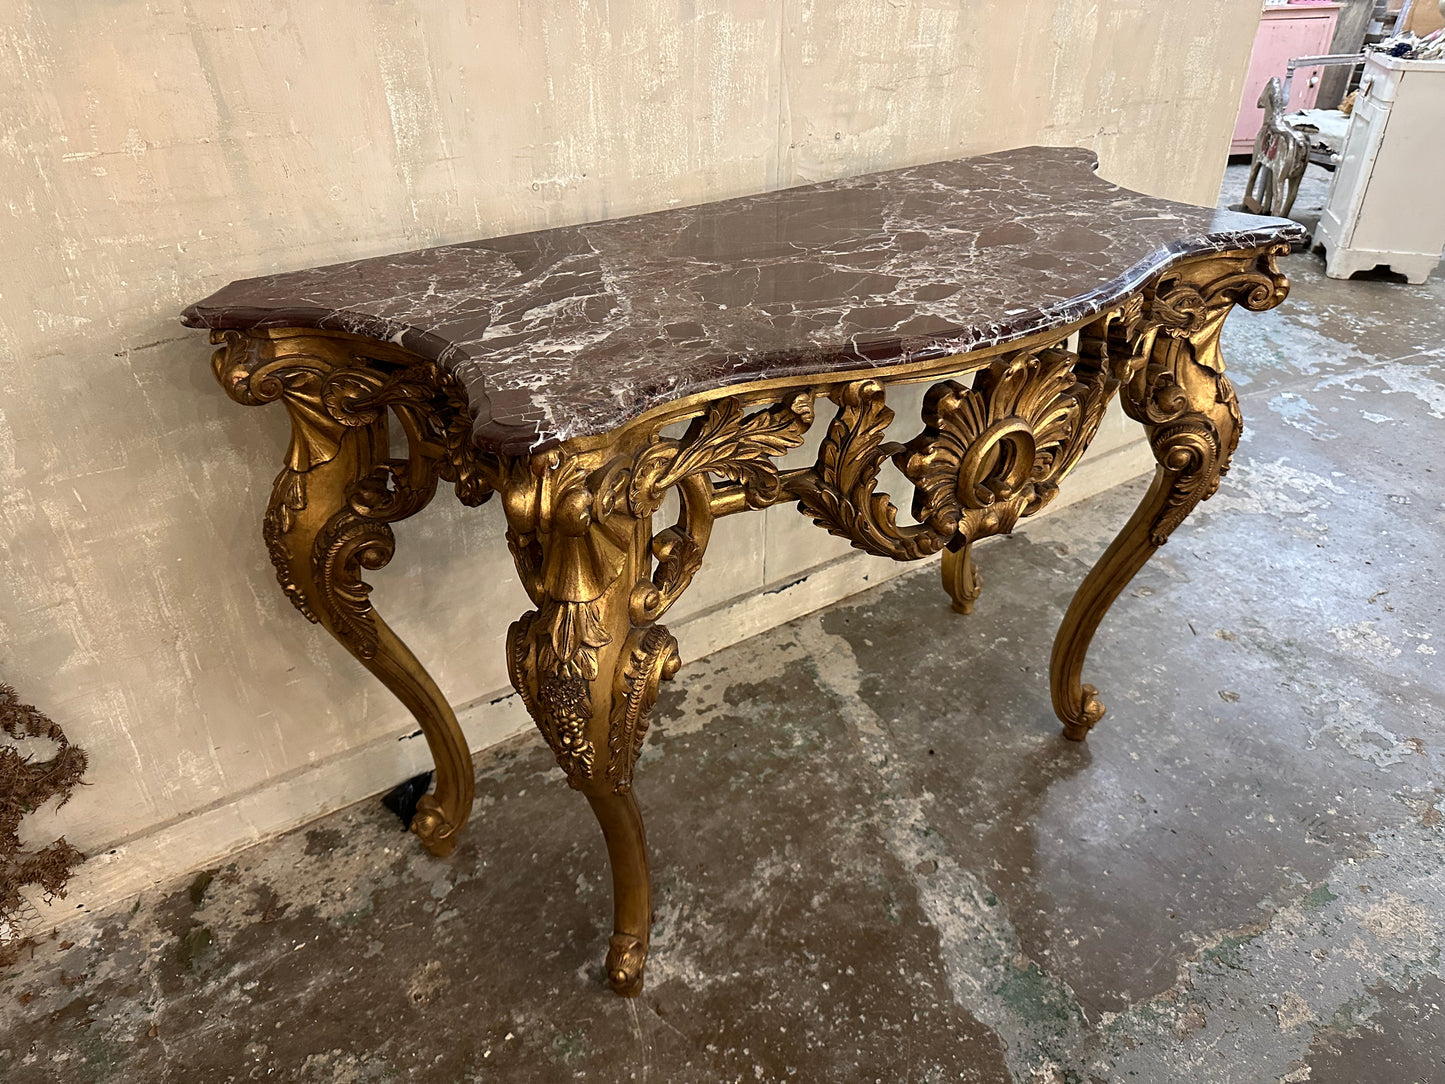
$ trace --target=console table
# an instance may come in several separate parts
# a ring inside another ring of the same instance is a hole
[[[1289,287],[1275,260],[1305,234],[1295,223],[1193,207],[1138,195],[1099,180],[1086,150],[1030,148],[810,185],[705,205],[237,281],[184,311],[184,324],[212,331],[214,375],[239,404],[283,403],[293,430],[261,527],[282,588],[301,614],[324,627],[415,714],[437,763],[435,792],[422,798],[411,827],[433,854],[449,854],[473,804],[473,763],[450,706],[422,666],[374,610],[363,575],[393,558],[392,523],[421,511],[444,481],[467,506],[499,496],[518,573],[535,606],[511,625],[506,643],[511,680],[572,786],[587,797],[604,832],[614,883],[614,928],[605,965],[613,989],[627,996],[641,991],[651,920],[648,858],[632,777],[659,685],[680,667],[676,641],[660,621],[702,566],[714,519],[791,501],[818,525],[869,553],[904,561],[943,552],[943,579],[957,609],[967,612],[980,588],[969,547],[1045,507],[1091,441],[1113,394],[1146,430],[1159,466],[1143,503],[1077,591],[1057,636],[1049,674],[1065,737],[1080,741],[1105,712],[1094,688],[1081,682],[1085,650],[1111,602],[1196,504],[1213,493],[1239,439],[1242,419],[1218,349],[1222,321],[1236,303],[1258,312],[1281,303]],[[890,438],[889,385],[931,383],[921,417],[898,442]],[[825,431],[814,466],[781,470],[773,460],[801,443],[816,419]],[[891,460],[913,486],[910,522],[877,483]],[[677,521],[655,530],[653,519],[670,490],[679,496]]]

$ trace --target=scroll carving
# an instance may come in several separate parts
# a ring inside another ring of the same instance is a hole
[[[681,665],[675,638],[661,625],[644,629],[634,629],[618,673],[609,730],[609,761],[608,776],[616,792],[630,790],[633,768],[641,750],[648,724],[648,715],[656,701],[661,681],[672,678]]]
[[[363,571],[380,568],[392,558],[395,542],[390,525],[421,510],[433,496],[439,478],[454,482],[462,501],[479,504],[494,489],[498,470],[496,458],[471,450],[471,417],[463,390],[444,369],[389,346],[325,332],[215,332],[214,373],[231,397],[247,406],[282,401],[292,424],[291,441],[263,523],[263,535],[284,593],[306,618],[322,624],[415,714],[436,762],[436,791],[420,798],[410,826],[434,854],[449,854],[470,811],[473,792],[472,768],[466,742],[444,697],[419,662],[374,612]],[[389,419],[394,419],[405,437],[402,456],[389,456]]]
[[[1155,459],[1172,476],[1167,498],[1148,528],[1151,545],[1160,546],[1199,503],[1213,495],[1229,466],[1242,432],[1242,419],[1235,390],[1225,374],[1217,340],[1225,318],[1235,303],[1257,312],[1280,304],[1289,286],[1277,265],[1275,252],[1267,252],[1248,263],[1202,279],[1189,274],[1164,278],[1150,294],[1148,315],[1126,365],[1123,401],[1126,414],[1146,427]]]
[[[626,505],[635,517],[651,517],[660,507],[668,489],[677,489],[680,506],[679,521],[654,535],[650,548],[657,563],[653,576],[636,584],[630,599],[631,620],[639,627],[657,621],[683,592],[701,566],[712,525],[713,475],[734,482],[746,508],[762,508],[782,498],[782,478],[773,459],[800,445],[813,419],[812,392],[793,393],[786,402],[745,416],[740,401],[730,398],[713,403],[680,440],[655,439],[630,457],[616,460],[605,473],[604,489],[625,494]]]
[[[732,481],[756,507],[777,500],[782,480],[772,459],[800,443],[811,418],[811,395],[803,392],[784,404],[745,414],[737,399],[714,402],[681,439],[652,438],[633,451],[596,466],[587,458],[555,450],[514,465],[503,483],[509,524],[508,539],[519,574],[537,608],[511,627],[508,651],[512,679],[574,788],[588,785],[598,771],[598,751],[589,730],[600,695],[594,684],[603,679],[601,655],[614,642],[620,645],[610,692],[605,776],[616,793],[626,793],[659,682],[672,676],[679,665],[675,641],[657,622],[698,572],[712,527],[713,475]],[[679,492],[679,521],[647,538],[645,554],[637,552],[640,525],[649,525],[669,489]],[[639,567],[636,581],[620,581],[628,564]],[[656,560],[656,570],[647,575],[646,557]]]
[[[290,553],[284,539],[294,524],[296,515],[305,509],[307,501],[304,474],[284,467],[273,484],[273,494],[262,523],[262,536],[279,583],[285,596],[308,621],[316,624],[319,619],[311,608],[301,587],[292,573]]]
[[[283,401],[292,420],[292,438],[263,523],[263,537],[285,595],[308,620],[318,622],[317,606],[324,606],[339,638],[365,658],[375,654],[376,640],[368,587],[360,578],[361,569],[381,569],[391,558],[395,546],[388,524],[416,513],[430,500],[439,477],[455,483],[459,497],[470,505],[484,502],[495,486],[496,459],[470,449],[470,416],[463,391],[452,375],[433,363],[401,365],[388,378],[385,366],[369,358],[353,358],[344,350],[319,351],[314,340],[276,340],[227,330],[213,336],[220,345],[213,357],[214,374],[230,396],[246,406]],[[301,513],[311,506],[310,488],[317,469],[334,462],[348,439],[362,441],[357,470],[344,495],[346,505],[320,529],[311,556],[312,598],[293,564],[297,557],[287,539]],[[384,414],[392,409],[407,436],[408,456],[403,460],[385,460]]]
[[[280,400],[285,403],[292,422],[292,434],[283,467],[274,482],[272,496],[263,524],[263,538],[284,594],[308,621],[319,621],[292,566],[292,558],[284,540],[301,512],[308,507],[307,476],[312,470],[331,462],[338,454],[346,428],[321,407],[321,389],[333,367],[333,360],[307,350],[277,351],[272,342],[233,331],[213,333],[213,340],[220,345],[212,357],[213,372],[229,396],[242,405],[261,405]]]
[[[1055,496],[1061,478],[1074,465],[1096,431],[1116,383],[1104,369],[1059,347],[1005,355],[977,374],[971,387],[952,380],[933,385],[925,400],[922,432],[906,444],[884,442],[884,435],[894,416],[885,403],[883,385],[871,379],[844,386],[835,395],[839,407],[821,446],[816,467],[786,480],[802,511],[821,526],[867,552],[903,561],[928,556],[947,546],[1010,531],[1019,518],[1036,513]],[[900,525],[893,499],[877,489],[880,470],[890,458],[914,486],[913,525]]]
[[[732,397],[713,403],[680,440],[655,440],[635,454],[628,472],[627,500],[636,515],[650,514],[658,508],[667,490],[688,478],[714,474],[742,485],[751,508],[775,503],[781,492],[780,474],[772,460],[800,444],[813,419],[812,394],[806,391],[793,394],[786,403],[745,416],[738,400]]]
[[[1090,642],[1107,609],[1131,579],[1197,505],[1214,494],[1239,443],[1243,420],[1219,350],[1219,335],[1228,312],[1237,304],[1258,312],[1282,302],[1289,286],[1275,263],[1283,248],[1247,257],[1226,257],[1187,264],[1164,276],[1112,323],[1098,326],[1088,340],[1092,351],[1119,381],[1124,412],[1143,425],[1157,464],[1155,480],[1133,518],[1091,571],[1071,603],[1055,643],[1050,669],[1054,703],[1067,737],[1081,741],[1106,710],[1094,686],[1081,682],[1084,659]]]
[[[385,566],[395,553],[394,537],[387,523],[362,517],[347,509],[337,514],[318,535],[313,553],[314,580],[319,591],[326,597],[334,634],[364,660],[374,657],[379,643],[369,597],[371,588],[361,577],[361,569],[377,570]]]
[[[895,414],[886,404],[883,384],[871,379],[847,385],[836,394],[838,409],[825,435],[814,471],[790,480],[791,493],[798,498],[798,508],[831,533],[848,539],[854,546],[873,554],[903,560],[922,558],[936,552],[947,542],[927,524],[916,527],[899,527],[896,508],[887,494],[876,492],[879,473],[887,459],[902,454],[902,445],[884,442],[884,435]]]

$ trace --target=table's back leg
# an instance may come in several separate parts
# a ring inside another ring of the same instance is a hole
[[[965,541],[957,550],[947,549],[943,552],[941,567],[944,586],[952,601],[952,607],[955,612],[965,615],[971,614],[982,590],[981,576],[973,559],[971,542]]]
[[[383,377],[355,368],[349,353],[327,339],[251,337],[227,333],[214,361],[215,372],[231,397],[249,406],[281,399],[290,414],[293,434],[285,465],[275,482],[263,525],[263,535],[284,592],[304,617],[322,625],[411,711],[425,735],[435,763],[435,790],[420,800],[410,826],[428,850],[439,856],[450,854],[473,803],[474,781],[470,754],[453,712],[427,671],[373,609],[361,571],[385,566],[395,549],[390,523],[420,511],[434,491],[435,473],[410,450],[410,461],[389,461],[386,407],[373,405],[349,415],[347,396],[375,390]]]
[[[435,789],[420,799],[410,827],[429,851],[441,857],[451,853],[472,805],[474,789],[473,768],[467,744],[450,706],[427,671],[372,607],[369,586],[361,578],[362,569],[380,569],[393,556],[394,540],[388,520],[362,515],[353,504],[359,482],[368,478],[368,445],[374,449],[377,441],[357,432],[354,449],[343,448],[333,460],[306,473],[306,507],[283,516],[289,482],[285,471],[278,481],[267,516],[266,540],[288,596],[322,625],[413,714],[425,736],[435,764]],[[289,530],[276,530],[277,519],[289,519]]]
[[[1089,644],[1110,606],[1144,564],[1197,505],[1214,493],[1238,444],[1242,425],[1235,392],[1223,371],[1218,342],[1224,319],[1236,301],[1255,311],[1278,305],[1289,286],[1273,265],[1273,253],[1245,258],[1223,258],[1187,268],[1163,282],[1151,300],[1151,324],[1141,336],[1140,355],[1123,361],[1121,397],[1125,412],[1144,425],[1157,465],[1154,480],[1138,509],[1086,578],[1068,608],[1054,644],[1050,670],[1053,703],[1068,738],[1081,741],[1105,712],[1096,689],[1080,680]]]

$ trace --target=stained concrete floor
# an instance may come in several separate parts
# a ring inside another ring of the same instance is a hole
[[[44,942],[0,982],[0,1080],[29,1081],[618,1081],[1412,1082],[1445,1080],[1445,680],[1440,669],[1445,508],[1445,282],[1327,281],[1315,255],[1288,260],[1296,291],[1280,311],[1232,318],[1226,345],[1249,427],[1233,473],[1126,591],[1100,634],[1087,673],[1111,709],[1086,746],[1062,741],[1050,711],[1046,672],[1050,638],[1071,590],[1143,491],[1131,484],[980,548],[987,590],[972,618],[952,615],[931,567],[688,666],[663,696],[638,774],[655,864],[657,916],[647,989],[637,1001],[610,996],[600,969],[609,915],[603,844],[584,802],[565,788],[538,739],[517,740],[480,758],[477,815],[452,859],[428,858],[375,801],[356,806]]]

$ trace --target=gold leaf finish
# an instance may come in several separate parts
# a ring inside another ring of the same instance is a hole
[[[1070,739],[1082,740],[1105,712],[1096,688],[1081,682],[1085,654],[1106,612],[1131,579],[1196,506],[1215,492],[1241,437],[1242,421],[1236,395],[1225,373],[1218,339],[1225,317],[1236,302],[1257,311],[1280,304],[1289,288],[1275,260],[1287,247],[1189,263],[1166,274],[1143,293],[1139,316],[1094,335],[1116,369],[1125,413],[1144,426],[1157,463],[1154,481],[1133,517],[1089,573],[1070,604],[1054,644],[1050,670],[1054,706]]]
[[[430,500],[438,477],[467,480],[470,496],[484,500],[496,465],[479,454],[445,458],[469,430],[468,415],[454,409],[462,394],[448,375],[384,344],[324,333],[277,330],[214,333],[213,371],[229,395],[246,406],[281,401],[290,417],[293,435],[262,523],[262,534],[285,595],[307,619],[322,625],[398,697],[420,724],[436,764],[436,787],[421,799],[410,826],[429,850],[441,856],[450,853],[471,809],[474,787],[471,756],[452,710],[427,672],[373,609],[362,571],[382,567],[395,551],[389,524],[419,511]],[[389,459],[388,409],[399,423],[408,443],[405,459]]]
[[[447,369],[393,346],[339,333],[291,330],[216,333],[215,374],[232,398],[249,405],[282,402],[293,432],[263,520],[263,534],[285,596],[310,620],[319,622],[408,706],[423,726],[437,763],[437,788],[420,806],[412,827],[433,852],[447,854],[472,805],[472,764],[452,711],[423,668],[377,614],[364,573],[385,566],[396,550],[391,524],[423,510],[443,480],[470,506],[499,493],[516,570],[534,606],[509,628],[507,648],[509,676],[571,786],[586,796],[602,828],[612,870],[614,915],[606,967],[613,989],[629,997],[642,989],[652,919],[647,850],[633,778],[659,688],[681,665],[677,641],[659,621],[703,568],[715,518],[792,501],[820,526],[868,553],[903,561],[943,553],[943,578],[955,610],[970,612],[982,588],[971,545],[1045,508],[1093,439],[1116,391],[1128,416],[1143,425],[1158,465],[1150,493],[1074,596],[1056,639],[1050,673],[1055,708],[1069,738],[1082,739],[1105,711],[1094,687],[1081,683],[1085,653],[1106,611],[1135,573],[1201,501],[1213,494],[1238,443],[1242,419],[1218,349],[1219,330],[1233,305],[1262,310],[1282,301],[1288,288],[1271,250],[1193,258],[1165,271],[1110,311],[997,348],[820,378],[774,378],[681,399],[608,433],[513,457],[477,451],[467,396]],[[889,385],[930,382],[915,436],[890,441]],[[813,465],[782,471],[776,461],[802,444],[821,403],[832,410]],[[879,485],[890,462],[913,489],[910,520]],[[655,529],[653,520],[670,492],[677,496],[677,519]],[[405,434],[402,455],[389,449],[393,426]],[[687,426],[679,438],[661,435],[677,422]]]
[[[965,615],[971,614],[982,591],[982,578],[972,558],[972,543],[966,541],[956,550],[945,550],[941,564],[945,589],[952,601],[952,607],[955,612]]]
[[[675,638],[661,625],[645,629],[634,629],[629,639],[629,646],[616,678],[617,684],[609,731],[609,778],[618,793],[630,789],[633,767],[640,753],[648,724],[648,715],[657,698],[661,680],[672,678],[681,665]]]
[[[1094,435],[1117,383],[1095,365],[1056,344],[1004,354],[973,374],[971,386],[949,379],[932,385],[924,401],[922,432],[902,446],[884,437],[894,418],[879,380],[867,380],[845,385],[834,393],[838,408],[822,443],[814,469],[790,475],[784,484],[803,512],[821,526],[870,554],[910,561],[987,536],[1010,532],[1020,518],[1036,513],[1049,502]],[[913,524],[902,524],[891,496],[877,490],[880,471],[890,458],[914,487]]]

